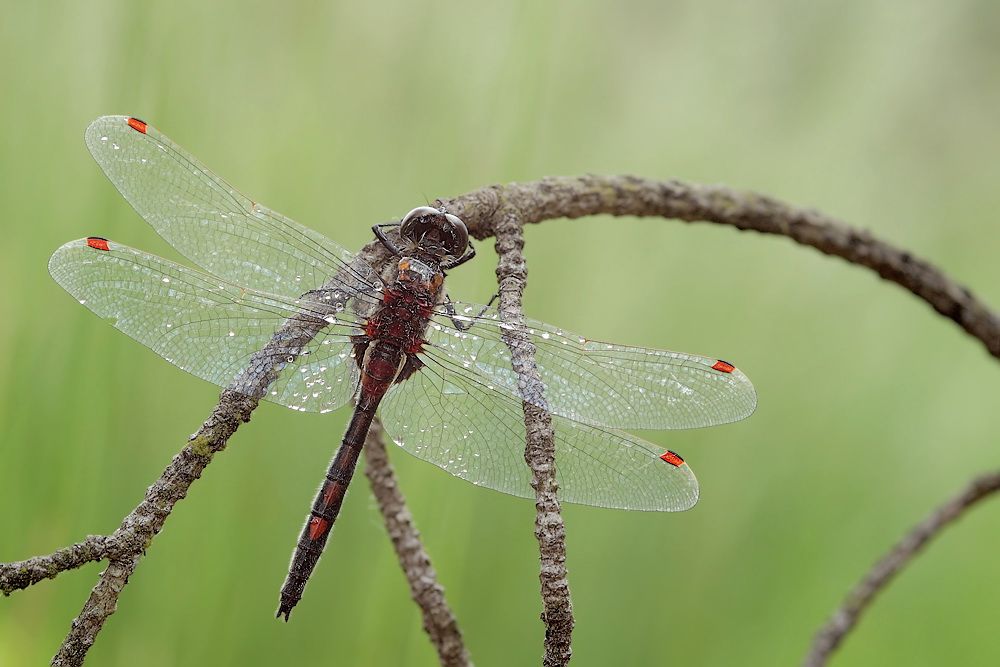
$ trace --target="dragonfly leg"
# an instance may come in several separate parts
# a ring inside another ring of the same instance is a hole
[[[388,237],[382,229],[383,227],[398,226],[401,224],[393,221],[393,223],[383,223],[377,224],[372,227],[372,231],[383,245],[395,256],[402,256],[402,252]]]
[[[441,270],[449,270],[465,263],[475,257],[476,252],[471,240],[468,242],[468,251],[460,257],[450,261],[441,264]]]
[[[445,300],[444,305],[447,313],[453,324],[457,329],[463,332],[467,332],[474,325],[474,321],[464,322],[459,320],[457,311],[455,311],[453,303],[445,293]],[[498,297],[498,293],[493,295],[488,303],[482,308],[478,314],[474,316],[473,320],[480,318],[490,307]]]

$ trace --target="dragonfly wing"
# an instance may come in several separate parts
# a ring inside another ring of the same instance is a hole
[[[447,357],[432,351],[420,356],[427,365],[391,389],[380,407],[381,420],[392,439],[407,452],[474,484],[521,497],[534,498],[530,483],[531,473],[524,460],[525,430],[521,400],[504,387],[488,384],[489,380],[455,364]],[[553,415],[556,449],[556,468],[562,501],[620,509],[678,511],[692,507],[698,500],[698,484],[688,465],[652,444],[624,432]]]
[[[525,395],[524,399],[570,419],[621,429],[685,429],[729,423],[750,416],[756,407],[756,393],[749,379],[732,365],[715,358],[592,341],[545,323],[527,319],[523,331],[536,346],[536,359],[545,388],[544,400]],[[503,321],[498,309],[467,303],[455,303],[437,308],[427,337],[428,344],[452,358],[453,363],[471,366],[489,382],[519,396],[516,373],[512,369],[509,349],[505,339],[515,329]]]
[[[382,286],[376,273],[351,253],[323,235],[245,197],[186,151],[149,125],[124,116],[106,116],[92,122],[85,134],[86,144],[103,171],[131,205],[166,241],[197,266],[230,282],[264,292],[293,297],[320,287],[335,274],[345,270],[362,283]]]
[[[59,248],[49,260],[49,271],[55,280],[86,307],[178,367],[209,382],[301,410],[328,411],[345,404],[354,393],[358,377],[350,336],[361,332],[349,298],[340,303],[317,303],[248,289],[155,256],[107,240],[92,238],[70,242]]]

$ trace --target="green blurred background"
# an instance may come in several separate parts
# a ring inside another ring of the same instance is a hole
[[[27,558],[114,529],[214,405],[217,389],[176,369],[76,305],[47,275],[46,259],[64,241],[95,234],[174,257],[109,184],[82,144],[83,129],[98,115],[130,113],[155,125],[247,194],[355,249],[371,239],[370,224],[396,218],[417,205],[493,183],[590,172],[672,177],[755,190],[827,212],[929,259],[991,303],[997,304],[1000,6],[992,0],[770,2],[285,2],[7,2],[0,25],[0,177],[5,231],[0,260],[0,562]],[[719,356],[739,364],[759,388],[759,412],[743,423],[701,431],[643,434],[683,454],[701,479],[703,501],[692,511],[671,516],[567,506],[569,566],[577,615],[573,665],[770,665],[798,663],[817,628],[863,571],[909,528],[977,473],[997,467],[998,366],[980,345],[915,298],[868,272],[778,238],[670,221],[598,218],[536,225],[526,231],[530,273],[527,313],[593,338]],[[93,665],[427,665],[436,664],[363,477],[351,493],[331,544],[290,624],[273,620],[277,597],[301,523],[348,414],[308,415],[265,404],[180,504],[137,571],[89,656]],[[400,481],[478,665],[538,665],[542,639],[532,503],[475,488],[393,449]],[[835,661],[837,665],[992,664],[999,652],[1000,508],[993,500],[954,526],[881,597]],[[104,566],[93,564],[0,600],[0,665],[46,665]],[[495,291],[489,241],[480,259],[452,273],[452,297],[484,301]]]

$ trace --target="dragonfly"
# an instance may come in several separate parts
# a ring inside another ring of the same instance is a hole
[[[306,518],[280,597],[277,617],[288,620],[321,556],[342,505],[370,425],[377,413],[387,434],[403,450],[475,485],[532,499],[531,472],[524,462],[524,403],[536,405],[553,415],[559,495],[566,502],[629,510],[682,511],[696,505],[700,487],[682,456],[628,433],[628,429],[689,429],[739,421],[753,413],[758,399],[751,381],[732,364],[717,358],[593,341],[540,321],[508,322],[497,307],[449,300],[444,288],[445,273],[471,260],[476,254],[464,221],[441,208],[418,206],[395,223],[375,224],[373,231],[391,259],[370,263],[317,232],[246,197],[153,127],[131,116],[105,116],[94,121],[85,132],[86,145],[110,180],[139,215],[198,270],[97,236],[69,242],[55,251],[48,264],[52,278],[83,305],[177,367],[220,387],[303,411],[328,412],[354,401],[354,414]],[[524,339],[533,343],[544,392],[528,391],[511,364],[511,347]]]

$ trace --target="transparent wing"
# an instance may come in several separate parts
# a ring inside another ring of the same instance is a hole
[[[545,323],[528,319],[524,330],[537,348],[536,359],[545,388],[544,400],[526,395],[521,397],[504,335],[511,330],[496,309],[468,303],[455,303],[438,308],[427,334],[428,346],[449,359],[448,363],[476,373],[483,384],[492,385],[539,406],[573,420],[618,429],[684,429],[724,424],[748,417],[756,408],[756,393],[749,379],[735,367],[718,359],[675,352],[634,347],[592,341]]]
[[[149,254],[101,239],[83,239],[62,245],[49,260],[49,270],[54,279],[85,306],[123,332],[187,372],[215,384],[301,410],[326,412],[345,404],[354,393],[358,377],[350,336],[363,332],[353,311],[354,297],[346,290],[327,289],[320,297],[339,296],[318,302],[251,290]]]
[[[197,266],[227,281],[261,291],[295,298],[307,289],[318,287],[344,267],[356,273],[362,281],[379,284],[375,273],[338,244],[318,233],[245,197],[167,137],[141,121],[123,116],[106,116],[92,122],[85,134],[86,144],[103,171],[131,205],[166,241]]]
[[[520,497],[534,498],[530,482],[531,473],[524,461],[525,431],[521,400],[501,386],[484,384],[482,378],[469,373],[446,356],[430,351],[421,357],[426,364],[421,370],[390,389],[379,410],[386,431],[398,445],[411,454],[475,484]],[[620,509],[672,511],[686,510],[698,502],[697,480],[687,464],[663,451],[650,443],[623,432],[553,415],[556,446],[556,467],[562,501]]]

